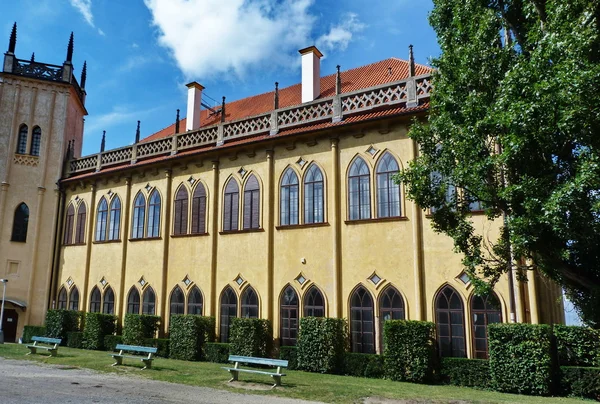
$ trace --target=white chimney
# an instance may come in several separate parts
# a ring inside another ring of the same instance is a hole
[[[186,131],[194,130],[200,128],[200,115],[201,99],[202,91],[204,88],[202,85],[194,81],[186,85],[188,88],[187,115],[186,120]]]
[[[300,50],[302,65],[302,103],[313,101],[320,95],[320,59],[323,55],[314,45]]]

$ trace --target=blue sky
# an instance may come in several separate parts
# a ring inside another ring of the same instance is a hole
[[[186,83],[195,80],[206,87],[205,94],[219,101],[223,95],[230,101],[273,90],[275,80],[283,87],[300,82],[299,49],[316,44],[325,55],[321,68],[321,75],[333,74],[338,63],[344,70],[392,57],[407,58],[409,44],[414,44],[416,62],[425,63],[439,52],[435,36],[426,18],[432,7],[431,0],[347,0],[343,2],[316,0],[44,0],[0,1],[0,50],[5,51],[13,21],[18,23],[16,56],[28,60],[33,51],[38,62],[63,64],[69,35],[73,30],[75,38],[74,65],[78,79],[85,59],[88,66],[86,106],[89,114],[86,118],[83,155],[98,152],[103,129],[107,131],[107,149],[133,143],[137,119],[141,120],[142,138],[173,123],[177,107],[185,117],[186,101]]]

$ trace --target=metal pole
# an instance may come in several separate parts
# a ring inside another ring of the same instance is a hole
[[[6,279],[0,279],[0,280],[3,284],[3,290],[2,301],[0,311],[0,344],[4,344],[4,335],[2,325],[3,325],[3,321],[4,305],[5,301],[6,283],[9,281]]]

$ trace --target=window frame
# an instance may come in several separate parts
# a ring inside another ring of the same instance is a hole
[[[79,245],[85,244],[85,235],[87,215],[87,208],[85,202],[81,201],[77,209],[76,219],[75,230],[74,244]]]
[[[499,297],[493,290],[486,297],[474,295],[473,293],[470,299],[470,316],[472,340],[472,355],[474,359],[489,359],[489,340],[487,336],[487,332],[489,324],[498,323],[503,323],[502,309]],[[475,309],[475,298],[483,299],[484,309]],[[477,327],[483,327],[484,331],[484,338],[478,338],[476,335]],[[482,315],[484,320],[484,325],[478,325],[475,324],[477,314]],[[479,341],[484,339],[485,345],[485,350],[477,349],[477,341]],[[489,322],[489,315],[497,315],[500,320],[496,322]],[[490,298],[495,299],[498,306],[495,310],[493,307],[494,302],[489,302]]]
[[[182,289],[179,285],[175,285],[171,292],[169,299],[169,319],[174,315],[182,315],[186,314],[185,311],[186,308],[185,295]],[[175,297],[180,297],[181,301],[174,301]]]
[[[398,173],[400,169],[400,165],[397,158],[389,151],[385,151],[378,160],[375,169],[375,181],[377,218],[402,217],[402,193],[401,184],[395,184],[392,176]],[[388,207],[385,216],[382,212],[382,203]],[[383,178],[384,186],[380,187],[380,178]],[[395,164],[397,169],[389,168],[390,164]],[[382,171],[384,163],[386,166],[386,171]],[[397,202],[393,201],[393,197],[397,197]]]
[[[239,210],[240,188],[236,178],[230,177],[224,188],[223,211],[223,231],[226,232],[239,230]],[[232,188],[230,191],[230,184],[232,184]],[[233,185],[235,186],[235,190],[233,190]]]
[[[105,314],[114,314],[115,296],[113,288],[111,286],[107,286],[103,294],[102,295],[102,313]],[[110,300],[108,299],[109,293],[112,294],[112,298]]]
[[[109,212],[108,228],[107,230],[108,234],[107,241],[115,241],[120,240],[120,233],[121,209],[121,201],[118,195],[114,195],[109,206]]]
[[[73,203],[69,203],[66,211],[65,218],[63,240],[63,245],[72,245],[74,240],[73,235],[74,231],[75,213],[75,208]]]
[[[239,300],[237,295],[232,287],[228,285],[222,292],[219,301],[219,338],[220,342],[225,343],[229,342],[231,323],[231,318],[237,317],[238,315]],[[228,300],[225,304],[224,299],[227,295]],[[223,314],[225,308],[227,309],[227,313]],[[233,298],[235,302],[231,303],[231,298]]]
[[[23,155],[27,153],[28,138],[29,128],[28,130],[28,125],[22,123],[19,127],[17,138],[17,147],[15,153],[17,154],[21,154]]]
[[[260,220],[261,216],[260,212],[261,208],[261,190],[260,183],[257,176],[254,174],[250,174],[244,185],[243,199],[242,228],[245,230],[261,229],[261,225]]]
[[[140,190],[134,199],[133,206],[131,237],[133,239],[140,239],[144,238],[146,222],[146,198]],[[138,201],[143,203],[138,203]]]
[[[39,157],[41,149],[41,143],[42,131],[40,127],[36,125],[33,129],[32,131],[32,135],[30,147],[30,155]]]
[[[109,206],[107,201],[104,195],[100,200],[97,207],[96,219],[96,223],[95,242],[103,242],[107,241],[108,226],[109,214]]]
[[[188,293],[187,306],[186,304],[187,314],[198,315],[203,315],[204,304],[204,298],[201,289],[195,284]],[[192,297],[196,291],[199,298],[199,302],[193,302]],[[189,310],[193,308],[199,308],[199,313],[195,312],[198,310]]]
[[[300,190],[299,178],[295,170],[289,167],[284,170],[281,178],[279,198],[279,222],[280,226],[285,226],[298,225],[300,222],[299,218]],[[294,194],[294,188],[295,190],[295,197]]]
[[[434,302],[434,309],[437,339],[440,356],[465,358],[467,357],[466,342],[467,337],[466,333],[465,318],[465,304],[462,297],[456,289],[448,284],[444,284],[436,294]],[[459,310],[451,308],[451,301],[454,294],[458,298],[461,306]],[[462,329],[462,336],[455,336],[453,330],[453,326],[458,326],[459,324]],[[452,313],[460,314],[461,324],[453,323]],[[442,336],[440,330],[444,324],[448,327],[449,336]],[[446,299],[448,308],[440,308],[439,303],[442,298]],[[449,321],[447,323],[440,321],[440,313],[446,314]],[[444,349],[443,342],[447,339],[449,343],[450,350]],[[446,295],[446,291],[450,291],[450,295]],[[458,340],[455,345],[455,339]]]
[[[295,289],[289,284],[284,287],[279,300],[280,316],[280,332],[279,334],[281,346],[295,346],[297,342],[299,328],[300,314],[300,302],[299,295]],[[289,289],[293,294],[292,299],[284,300]],[[283,304],[287,302],[293,302],[295,299],[295,304]],[[292,314],[295,310],[295,316]]]
[[[302,301],[302,311],[303,317],[326,317],[327,313],[325,296],[321,290],[317,286],[313,284],[307,290],[304,294]],[[319,296],[322,302],[322,307],[314,304],[308,304],[313,303],[317,296]],[[322,315],[314,315],[315,310],[322,310]]]
[[[156,294],[154,290],[151,286],[148,286],[143,290],[141,304],[141,315],[156,315],[156,309],[157,301]]]
[[[160,237],[161,214],[162,204],[162,199],[160,194],[156,188],[150,193],[147,203],[147,214],[146,227],[145,232],[146,238],[156,238]]]
[[[240,318],[260,318],[260,300],[257,292],[252,286],[248,285],[242,292],[240,298]]]
[[[325,184],[325,177],[322,170],[315,162],[311,162],[308,167],[302,181],[303,197],[303,222],[306,224],[310,224],[325,223],[325,195],[326,191]],[[314,191],[320,183],[320,196]],[[317,174],[320,176],[320,180],[313,180]],[[318,219],[316,213],[320,213],[320,217]],[[309,176],[313,177],[309,180]],[[311,188],[311,192],[307,191]],[[309,197],[310,194],[313,197]]]
[[[356,156],[352,161],[349,166],[347,178],[347,185],[348,221],[367,220],[372,218],[371,183],[371,168],[365,159],[360,156]],[[363,164],[368,173],[361,174]],[[357,174],[353,174],[353,172],[359,163],[361,167],[357,168]],[[358,203],[353,204],[353,195],[356,195],[356,202]]]
[[[207,232],[206,228],[207,200],[207,192],[205,186],[201,181],[197,181],[192,197],[191,216],[190,221],[191,223],[190,234],[206,234]]]
[[[90,294],[89,312],[95,313],[99,313],[101,312],[102,304],[102,295],[98,287],[94,286],[91,291]]]
[[[129,291],[127,297],[127,305],[126,314],[140,314],[141,310],[141,296],[139,291],[136,286],[132,286]],[[137,307],[137,310],[134,309]],[[137,296],[137,301],[136,299]]]
[[[10,242],[17,242],[26,243],[27,239],[29,219],[29,207],[25,202],[21,202],[15,209],[13,217],[13,224],[12,228]]]
[[[357,353],[375,354],[376,350],[375,303],[372,295],[365,286],[359,285],[353,291],[350,296],[349,306],[350,310],[350,333],[351,351]],[[360,305],[355,305],[356,299],[360,300]],[[365,314],[370,314],[370,321],[367,317],[365,321]],[[368,299],[370,306],[363,305]],[[364,342],[370,336],[371,342]],[[360,327],[355,329],[356,325]],[[360,295],[362,291],[362,296]]]
[[[189,193],[185,185],[181,184],[177,191],[175,195],[174,201],[173,212],[173,235],[184,235],[188,234],[189,197]]]

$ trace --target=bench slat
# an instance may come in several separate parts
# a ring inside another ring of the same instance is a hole
[[[263,365],[267,365],[277,367],[288,367],[288,361],[279,359],[259,358],[242,356],[234,355],[229,355],[229,362],[237,362],[257,364]]]
[[[55,338],[43,337],[34,336],[30,339],[33,341],[41,342],[51,344],[60,344],[62,340],[60,339]]]
[[[149,353],[156,353],[158,348],[154,347],[134,346],[128,345],[118,344],[115,348],[117,350],[129,351],[133,351]]]

